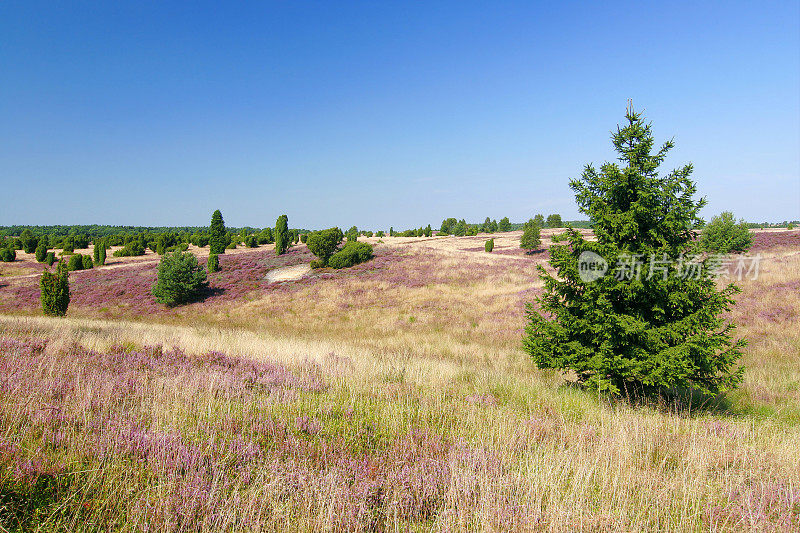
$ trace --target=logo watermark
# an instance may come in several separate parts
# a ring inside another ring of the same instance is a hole
[[[699,279],[704,275],[740,281],[744,279],[757,280],[760,269],[761,256],[713,254],[709,255],[682,255],[677,258],[669,258],[665,254],[660,257],[654,254],[647,256],[640,254],[621,254],[611,267],[608,261],[593,251],[583,251],[578,258],[578,270],[580,279],[586,283],[595,281],[608,274],[620,281],[660,278],[665,280],[669,276],[674,276],[684,280]]]
[[[578,258],[578,269],[580,279],[586,283],[595,281],[605,275],[608,269],[608,263],[603,257],[596,253],[591,251],[583,251]]]

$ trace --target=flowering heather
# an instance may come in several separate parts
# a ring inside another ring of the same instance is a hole
[[[792,231],[755,231],[753,234],[753,244],[748,252],[750,254],[783,248],[790,248],[796,250],[800,249],[800,230],[794,230]]]

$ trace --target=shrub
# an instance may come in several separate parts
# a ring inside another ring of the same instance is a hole
[[[99,252],[99,256],[98,265],[104,265],[106,261],[106,248],[107,244],[104,238],[100,243]]]
[[[335,269],[347,268],[374,258],[372,245],[365,242],[354,241],[346,243],[342,249],[332,255],[327,262],[328,266]]]
[[[310,265],[312,269],[316,269],[326,267],[325,262],[324,262],[320,259],[316,259],[311,261]]]
[[[348,242],[356,242],[359,234],[358,230],[356,226],[352,226],[345,234],[346,238]]]
[[[545,223],[544,215],[540,214],[536,214],[533,219],[532,219],[535,224],[540,228],[544,227]]]
[[[563,227],[561,216],[558,214],[552,214],[547,217],[547,224],[548,228],[559,228]]]
[[[313,232],[308,235],[307,244],[309,251],[318,257],[323,266],[327,265],[328,260],[336,251],[336,250],[343,237],[341,230],[337,227],[324,230]]]
[[[145,250],[144,246],[141,242],[137,240],[138,241],[132,241],[127,244],[121,249],[114,252],[113,255],[115,257],[119,257],[140,256],[145,255]]]
[[[520,241],[520,248],[527,250],[530,252],[537,249],[541,243],[541,237],[540,239],[541,229],[532,219],[525,223],[523,230],[523,234]]]
[[[73,236],[69,236],[64,239],[62,246],[62,253],[73,253],[75,248],[75,241]]]
[[[237,249],[237,244],[235,240],[232,240],[225,248],[227,250]]]
[[[80,257],[82,257],[82,268],[85,270],[92,269],[94,265],[92,257],[87,254]]]
[[[245,238],[245,243],[246,247],[250,248],[254,248],[258,247],[258,238],[254,235],[250,235]]]
[[[43,263],[47,256],[48,252],[46,244],[44,239],[40,241],[35,250],[35,255],[37,262]]]
[[[207,269],[209,273],[217,272],[220,270],[219,263],[219,259],[217,254],[209,254],[207,262]]]
[[[627,123],[612,134],[613,145],[625,167],[606,162],[599,170],[587,164],[580,179],[570,182],[581,212],[589,216],[597,241],[588,241],[572,227],[566,233],[569,245],[552,245],[550,263],[556,275],[539,268],[545,291],[538,300],[542,313],[528,303],[524,347],[539,367],[574,371],[578,381],[594,392],[655,396],[669,390],[686,389],[712,394],[726,391],[741,382],[743,369],[734,368],[744,344],[729,337],[734,325],[721,318],[733,302],[731,295],[739,289],[731,284],[719,291],[711,268],[701,268],[696,276],[682,276],[680,258],[694,242],[694,224],[706,200],[693,201],[697,186],[690,180],[691,164],[660,177],[657,169],[673,145],[670,140],[654,153],[651,129],[640,114],[629,108],[626,114]],[[582,265],[590,251],[593,264],[618,265],[606,275],[586,277]],[[634,273],[619,275],[627,258],[664,258],[656,271],[649,260],[643,260]]]
[[[66,266],[63,261],[59,261],[55,274],[46,270],[42,275],[40,281],[40,288],[41,294],[40,299],[43,311],[46,316],[65,316],[70,300],[68,274]]]
[[[485,251],[487,252],[491,252],[493,251],[494,243],[494,239],[488,239],[485,243]]]
[[[177,251],[163,255],[158,265],[158,278],[152,288],[152,293],[158,302],[170,306],[178,305],[189,302],[197,298],[207,287],[207,274],[205,269],[199,265],[195,256],[188,252],[181,252]]]
[[[720,254],[743,253],[749,249],[752,243],[752,236],[745,221],[741,220],[737,223],[732,212],[724,212],[713,218],[703,229],[699,242],[700,249],[710,253]]]
[[[16,257],[16,251],[12,248],[4,248],[0,250],[0,259],[4,262],[11,262],[15,261]]]
[[[290,235],[288,227],[288,216],[284,214],[278,217],[274,233],[276,255],[282,255],[288,250],[290,243]]]
[[[35,250],[38,244],[38,238],[28,229],[26,229],[21,232],[20,239],[22,245],[22,249],[27,253],[34,253]]]
[[[55,262],[56,258],[55,253],[56,252],[51,251],[47,252],[46,258],[44,262],[49,266],[52,266]]]
[[[100,248],[102,247],[102,243],[99,239],[95,239],[93,243],[93,260],[94,264],[99,265],[100,263]]]
[[[300,241],[305,244],[307,241],[307,239],[308,235],[304,233],[300,235]]]
[[[510,221],[508,217],[503,217],[499,222],[497,226],[497,231],[500,232],[507,232],[511,231],[511,226],[512,228]]]
[[[74,271],[83,270],[83,256],[79,253],[75,253],[69,257],[69,260],[67,264],[68,271]]]
[[[791,230],[795,229],[795,225],[793,223],[789,223],[787,226],[787,230]]]
[[[377,232],[376,232],[375,236],[379,238],[383,238],[385,235],[385,234],[382,230]]]
[[[209,239],[210,253],[217,254],[225,254],[225,249],[229,242],[229,237],[226,231],[223,218],[220,210],[215,210],[212,216],[209,232]]]

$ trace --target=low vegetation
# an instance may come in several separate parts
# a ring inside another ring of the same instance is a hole
[[[158,278],[152,289],[152,293],[158,302],[169,306],[180,305],[197,299],[207,287],[207,271],[198,264],[196,256],[188,252],[177,251],[163,255],[158,265]]]

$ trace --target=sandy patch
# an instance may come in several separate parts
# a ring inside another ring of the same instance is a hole
[[[311,271],[310,265],[306,264],[297,265],[274,269],[267,273],[267,280],[271,283],[281,281],[290,281],[299,279]]]

